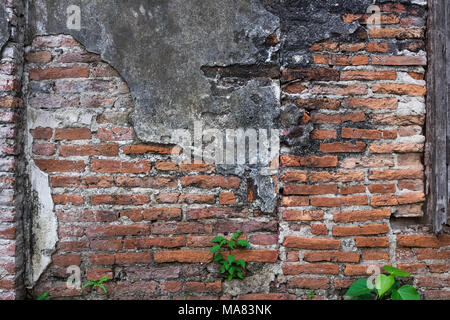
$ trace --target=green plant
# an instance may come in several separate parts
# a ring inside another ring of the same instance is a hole
[[[307,296],[309,299],[313,299],[315,295],[315,292],[313,290],[309,290],[307,294]]]
[[[82,288],[83,289],[89,286],[90,286],[94,289],[98,287],[102,289],[103,289],[104,292],[107,293],[107,291],[104,285],[104,283],[108,281],[109,280],[108,276],[105,276],[100,279],[94,279],[87,282]]]
[[[49,292],[46,292],[44,293],[35,300],[50,300],[51,296],[50,298]]]
[[[222,236],[215,237],[211,242],[216,243],[210,251],[210,253],[214,253],[213,261],[221,263],[220,273],[224,275],[228,281],[237,278],[244,279],[244,272],[246,265],[245,261],[243,259],[235,260],[235,256],[229,253],[226,259],[224,258],[223,254],[219,252],[221,249],[234,250],[237,248],[245,248],[250,246],[249,242],[245,240],[237,240],[242,233],[243,232],[238,232],[233,234],[230,240],[227,239]]]
[[[185,292],[184,299],[184,300],[188,300],[189,295],[190,296],[193,296],[193,293],[191,292],[187,292],[186,294]]]
[[[368,279],[360,279],[353,283],[344,296],[350,296],[354,300],[371,300],[375,298],[377,300],[420,300],[420,296],[415,288],[410,285],[402,285],[400,279],[404,277],[409,277],[411,274],[391,266],[386,265],[384,269],[390,275],[380,274],[375,278],[375,286],[370,283]]]

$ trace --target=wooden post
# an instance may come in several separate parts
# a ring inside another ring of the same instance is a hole
[[[428,59],[427,82],[427,113],[426,134],[427,138],[426,149],[426,153],[427,197],[428,201],[427,212],[431,218],[434,232],[438,233],[442,231],[443,226],[447,221],[447,215],[449,204],[449,197],[448,192],[449,188],[448,163],[450,159],[449,149],[450,145],[449,141],[450,115],[448,111],[450,68],[447,62],[450,61],[448,46],[450,46],[450,20],[448,16],[450,13],[450,1],[446,0],[429,0],[428,32]]]

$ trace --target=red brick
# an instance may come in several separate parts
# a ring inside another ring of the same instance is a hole
[[[181,236],[176,237],[148,238],[129,239],[125,239],[124,244],[124,248],[129,249],[144,249],[148,248],[157,247],[173,248],[185,246],[186,242],[185,237]]]
[[[69,128],[65,129],[56,129],[55,132],[55,140],[87,140],[91,139],[91,131],[87,128]]]
[[[375,210],[368,210],[346,211],[338,211],[333,214],[334,220],[336,222],[345,222],[343,223],[352,222],[356,222],[374,220],[389,219],[391,215],[390,209],[377,209]]]
[[[51,138],[53,134],[53,130],[54,129],[48,128],[39,127],[35,129],[31,129],[30,132],[34,139],[40,139],[47,140]]]
[[[254,235],[250,236],[249,241],[250,239],[250,243],[257,245],[274,245],[278,243],[278,235],[274,234],[257,234],[259,235]]]
[[[284,239],[283,246],[290,248],[308,249],[313,250],[319,250],[334,249],[336,250],[340,248],[340,240],[335,239],[319,238],[305,238],[299,237],[289,236]]]
[[[133,204],[134,205],[141,205],[149,202],[150,200],[149,195],[129,194],[99,194],[97,195],[93,195],[90,197],[91,201],[91,204],[95,205],[104,204],[127,205]]]
[[[239,178],[235,177],[211,176],[185,176],[180,179],[181,183],[183,187],[192,186],[196,186],[202,188],[214,188],[218,187],[230,189],[235,189],[239,188],[241,181]]]
[[[377,110],[386,109],[397,109],[398,104],[398,100],[395,98],[350,98],[343,101],[343,106],[353,108],[364,108]]]
[[[77,195],[64,194],[60,194],[60,195],[55,194],[53,195],[52,196],[53,202],[56,204],[67,205],[65,204],[80,205],[84,204],[84,197]]]
[[[350,171],[340,170],[335,172],[323,171],[316,172],[312,171],[308,173],[308,181],[314,183],[338,182],[350,182],[363,181],[365,177],[365,172],[361,171]]]
[[[343,252],[323,251],[319,251],[315,252],[304,252],[304,260],[308,262],[318,262],[322,261],[331,262],[343,262],[358,263],[360,259],[360,254],[357,252]]]
[[[340,66],[353,65],[366,65],[370,62],[368,56],[361,55],[357,56],[336,55],[316,54],[313,57],[314,61],[314,64],[338,65]]]
[[[348,122],[363,122],[366,120],[365,115],[364,113],[357,113],[335,114],[319,114],[317,113],[312,115],[312,122],[316,124],[338,124]]]
[[[321,210],[312,211],[308,210],[287,210],[283,212],[283,220],[288,221],[315,221],[322,220],[324,216],[324,212]]]
[[[234,193],[220,193],[219,198],[219,203],[222,205],[231,205],[236,203],[236,198]]]
[[[337,275],[339,272],[339,268],[337,265],[325,264],[282,264],[282,270],[284,275],[309,274],[326,274]]]
[[[72,254],[67,254],[65,255],[53,255],[52,257],[52,261],[54,265],[59,266],[66,266],[77,265],[77,266],[81,264],[81,257],[80,255]]]
[[[388,247],[389,243],[389,239],[386,237],[355,237],[355,243],[357,247]]]
[[[361,70],[352,70],[348,71],[342,71],[340,77],[341,81],[360,80],[366,80],[370,81],[377,80],[395,80],[397,79],[397,75],[396,71],[381,71]]]
[[[49,156],[54,154],[55,152],[55,145],[52,143],[34,143],[32,147],[32,152],[37,155],[42,155]]]
[[[358,141],[354,143],[348,143],[338,142],[322,144],[320,146],[320,152],[329,153],[355,153],[364,152],[366,148],[366,144],[362,142]]]
[[[338,190],[337,185],[333,184],[335,185],[288,185],[284,186],[283,194],[287,195],[308,195],[331,194],[336,194]]]
[[[189,292],[210,293],[220,293],[222,290],[222,285],[221,281],[218,281],[214,282],[207,283],[201,282],[186,282],[184,289],[185,291]]]
[[[281,80],[284,82],[289,82],[294,80],[307,81],[336,81],[339,79],[339,75],[338,71],[331,68],[308,68],[306,69],[287,69],[283,70]]]
[[[154,258],[155,262],[162,263],[173,262],[190,263],[201,262],[205,263],[210,262],[212,258],[212,254],[209,253],[209,251],[199,250],[178,250],[174,251],[159,251],[154,254]]]
[[[286,207],[305,206],[309,205],[309,199],[308,197],[296,196],[291,196],[289,197],[282,197],[282,206]]]
[[[59,147],[59,155],[63,157],[76,156],[108,156],[110,157],[117,156],[119,151],[119,145],[112,143],[108,144],[90,145],[63,145]]]
[[[346,128],[342,128],[341,136],[345,139],[381,139],[382,137],[382,131],[378,130],[370,129],[366,129]]]
[[[99,140],[106,141],[121,141],[132,140],[133,138],[134,130],[131,128],[115,128],[111,129],[99,128],[97,132],[97,136]],[[126,154],[128,153],[123,152]]]
[[[90,238],[103,237],[111,237],[118,236],[116,237],[125,236],[129,236],[148,235],[150,230],[149,225],[141,224],[137,224],[135,225],[105,225],[93,226],[87,227],[86,232],[86,236]]]
[[[366,235],[370,235],[383,234],[388,233],[390,227],[386,224],[368,224],[370,225],[347,226],[333,226],[333,236],[345,236]]]
[[[283,155],[281,157],[281,165],[288,167],[302,166],[309,167],[337,167],[338,160],[336,156],[329,156],[319,157],[317,156],[303,157]]]
[[[89,75],[89,67],[82,67],[76,66],[78,67],[59,67],[43,69],[35,69],[33,68],[29,70],[29,76],[31,80],[47,80],[51,79],[72,78],[87,78]]]
[[[311,234],[316,235],[328,235],[328,229],[326,225],[324,224],[312,224],[311,227]]]
[[[335,139],[337,138],[337,134],[336,130],[322,130],[316,129],[311,132],[311,138],[314,139],[320,140]]]
[[[50,52],[46,51],[36,51],[34,52],[26,53],[25,58],[29,63],[47,63],[51,61],[52,60],[52,56]]]
[[[118,264],[125,264],[144,263],[149,263],[152,261],[151,254],[150,252],[128,252],[126,253],[119,253],[115,254],[115,263]]]
[[[297,288],[310,289],[329,289],[330,287],[330,278],[326,277],[306,278],[308,277],[295,277],[288,280],[288,288],[293,288],[293,289]]]
[[[444,235],[440,236],[422,235],[397,235],[397,245],[401,247],[406,247],[429,248],[437,248],[450,245],[450,236]]]
[[[424,30],[420,28],[372,28],[368,31],[371,38],[394,38],[399,40],[412,39],[424,39]]]
[[[151,161],[129,161],[107,160],[97,160],[93,159],[91,162],[91,170],[95,172],[106,173],[135,173],[133,174],[142,173],[146,173],[150,171],[151,167]]]
[[[362,250],[362,259],[368,261],[387,260],[391,259],[390,258],[389,251],[385,250],[369,249],[365,249],[367,250]]]
[[[426,92],[426,86],[411,84],[401,84],[385,83],[383,84],[376,84],[372,86],[372,90],[374,93],[387,94],[405,95],[416,96],[425,96]]]
[[[373,55],[372,54],[371,59],[373,65],[378,65],[401,66],[424,66],[428,63],[426,57],[422,56],[379,56]],[[391,79],[394,80],[396,79]]]

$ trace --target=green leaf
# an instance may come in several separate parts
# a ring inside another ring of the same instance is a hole
[[[394,300],[403,300],[401,296],[399,295],[398,290],[393,290],[391,295],[391,299]]]
[[[221,248],[221,246],[219,245],[215,245],[211,248],[210,253],[214,253],[220,250]]]
[[[233,240],[237,240],[242,233],[242,231],[241,231],[234,233],[232,237],[230,238]]]
[[[236,263],[237,265],[243,267],[241,268],[245,268],[245,261],[241,259],[237,260]]]
[[[367,286],[367,280],[365,279],[360,279],[358,280],[352,284],[345,294],[345,296],[352,296],[354,297],[364,295],[370,293],[371,291]]]
[[[395,282],[395,279],[393,275],[387,276],[383,274],[379,274],[376,279],[376,287],[378,295],[380,298],[390,289]]]
[[[228,241],[228,245],[233,251],[234,249],[235,241],[230,241],[229,243]]]
[[[229,273],[232,275],[234,275],[237,270],[238,269],[234,266],[232,266],[231,268],[230,266]]]
[[[215,262],[217,262],[223,260],[223,255],[221,253],[217,253],[214,257],[213,260]]]
[[[102,289],[103,289],[104,292],[107,293],[107,291],[104,285],[102,284],[101,284],[98,286]]]
[[[43,293],[41,296],[40,296],[36,299],[38,300],[50,300],[50,297],[48,292]]]
[[[222,236],[218,236],[216,237],[212,240],[211,241],[211,242],[216,243],[220,243],[224,240],[227,240]]]
[[[411,274],[404,271],[394,267],[386,265],[384,268],[388,273],[394,276],[403,277],[409,277],[410,275]]]
[[[395,292],[395,298],[394,296],[394,292],[392,295],[392,299],[395,300],[420,300],[420,296],[416,289],[413,286],[409,285],[405,285],[401,287]]]
[[[223,264],[220,268],[220,273],[222,273],[222,274],[226,272],[225,264],[224,266]]]
[[[234,255],[230,254],[227,259],[230,264],[234,262],[235,260],[235,259]]]
[[[244,277],[243,273],[240,271],[239,272],[238,270],[237,275],[240,279],[243,279]]]
[[[235,243],[239,246],[242,247],[249,247],[250,245],[250,243],[246,240],[239,240]]]

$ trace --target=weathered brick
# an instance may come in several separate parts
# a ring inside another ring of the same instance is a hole
[[[333,226],[333,236],[345,236],[366,235],[386,234],[389,230],[389,226],[386,224],[368,224],[370,225],[347,226]]]
[[[282,270],[284,275],[309,274],[330,274],[335,275],[339,273],[339,268],[337,265],[327,264],[282,264]]]
[[[372,86],[372,90],[374,93],[387,94],[403,95],[418,96],[425,96],[426,92],[426,86],[411,84],[394,84],[390,83],[388,84],[376,84]]]
[[[337,262],[342,263],[340,262],[358,263],[360,259],[360,255],[359,252],[344,252],[324,251],[315,251],[311,252],[304,252],[304,260],[308,262],[319,262],[323,261],[330,262]]]
[[[299,237],[289,236],[284,239],[283,245],[286,247],[291,248],[307,249],[314,250],[319,250],[334,249],[336,250],[340,248],[340,240],[336,239],[316,238],[305,238]]]
[[[320,210],[311,211],[309,210],[288,210],[284,211],[282,216],[283,220],[288,221],[318,221],[323,219],[324,215],[324,211]]]
[[[356,222],[374,220],[388,219],[391,215],[390,209],[375,209],[373,210],[367,210],[345,211],[339,211],[334,213],[333,216],[335,222],[345,222],[343,223],[352,222]]]
[[[199,262],[206,263],[212,261],[212,254],[209,253],[209,251],[199,250],[172,250],[170,251],[161,251],[154,253],[154,258],[155,262],[162,263],[172,262],[191,263]]]
[[[42,170],[46,172],[83,172],[85,169],[85,165],[84,161],[70,161],[64,160],[44,159],[34,159],[34,163]]]

